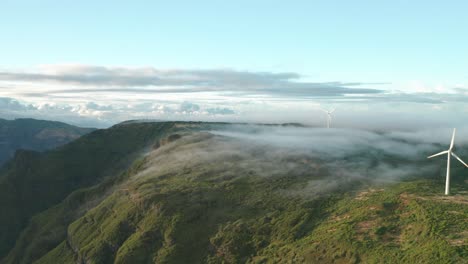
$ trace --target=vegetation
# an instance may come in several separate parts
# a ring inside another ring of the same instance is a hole
[[[197,123],[135,123],[95,132],[59,149],[45,154],[29,153],[18,155],[9,167],[0,186],[14,186],[18,190],[22,188],[34,193],[29,196],[21,196],[27,209],[20,212],[11,210],[10,218],[22,216],[23,221],[20,226],[8,221],[2,210],[0,217],[4,225],[21,231],[21,235],[13,234],[6,241],[17,241],[13,248],[2,245],[3,252],[9,252],[1,263],[311,263],[461,263],[468,258],[468,200],[462,177],[454,177],[453,190],[454,196],[446,197],[441,194],[442,182],[429,179],[419,179],[384,185],[371,181],[361,180],[335,188],[332,195],[309,195],[308,182],[318,182],[329,176],[324,169],[311,170],[320,160],[308,160],[285,154],[278,159],[275,170],[269,170],[272,162],[257,149],[240,146],[223,138],[193,131],[206,129],[210,125]],[[41,173],[43,164],[66,164],[66,166],[46,168],[39,178],[28,174],[24,166],[14,164],[30,162],[27,167]],[[5,203],[9,189],[2,189],[1,196],[2,206],[18,207]],[[146,146],[153,146],[151,152],[145,155],[135,155]],[[39,183],[50,188],[42,191],[31,188]],[[13,180],[21,176],[22,185]],[[7,203],[19,201],[10,197]],[[455,175],[461,175],[460,171],[455,170]]]
[[[75,190],[97,184],[107,176],[111,176],[126,168],[136,154],[168,129],[172,124],[141,124],[130,127],[122,126],[107,130],[98,130],[60,148],[44,153],[45,154],[29,151],[19,151],[11,161],[6,164],[0,177],[0,256],[4,255],[13,245],[18,235],[32,216],[58,203]]]
[[[24,119],[8,120],[0,119],[0,166],[9,159],[13,157],[15,152],[20,149],[25,149],[37,151],[42,151],[54,148],[63,145],[76,139],[83,135],[94,131],[94,129],[88,128],[81,128],[58,122],[29,119]]]

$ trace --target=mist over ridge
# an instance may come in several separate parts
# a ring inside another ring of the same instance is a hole
[[[222,175],[226,177],[238,177],[242,175],[265,177],[287,176],[303,178],[304,184],[300,187],[293,190],[283,190],[287,193],[314,196],[345,188],[346,184],[395,183],[403,180],[428,178],[439,180],[443,180],[443,160],[435,161],[427,160],[427,156],[447,144],[451,135],[437,136],[447,133],[444,129],[429,131],[424,130],[411,132],[378,132],[365,130],[334,128],[330,129],[305,127],[297,125],[216,124],[211,124],[209,129],[203,129],[199,132],[182,132],[182,138],[148,153],[146,168],[135,179],[157,177],[180,170],[182,174],[190,172],[194,168],[206,168],[205,173],[201,175],[190,173],[186,176],[195,179],[199,177]],[[464,155],[466,152],[466,140],[458,140],[457,145]]]

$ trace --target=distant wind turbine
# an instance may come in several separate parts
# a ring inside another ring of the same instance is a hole
[[[446,178],[445,195],[449,195],[450,183],[450,166],[451,156],[455,157],[457,160],[461,162],[464,166],[468,167],[468,165],[452,151],[454,147],[454,141],[455,137],[456,129],[454,128],[450,146],[448,150],[444,151],[441,152],[428,157],[428,158],[432,158],[440,155],[447,154],[448,159],[447,160],[447,169]]]
[[[335,110],[336,109],[328,110],[320,109],[327,114],[327,128],[330,128],[332,119],[332,115]]]

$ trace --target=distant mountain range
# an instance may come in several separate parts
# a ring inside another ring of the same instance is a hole
[[[128,122],[103,130],[96,130],[58,148],[42,152],[19,150],[0,172],[0,263],[464,263],[468,257],[468,198],[462,168],[454,168],[453,196],[444,197],[440,191],[444,179],[437,180],[431,175],[410,177],[402,181],[378,182],[366,176],[358,175],[348,178],[333,173],[322,158],[293,150],[287,150],[252,140],[240,140],[212,131],[252,130],[248,125],[193,122]],[[374,151],[359,156],[359,164],[366,160],[372,165],[378,159],[388,159],[394,165],[405,161]]]
[[[20,119],[10,120],[0,119],[0,166],[9,159],[12,158],[15,152],[20,149],[26,150],[43,151],[63,145],[83,135],[96,130],[91,128],[82,128],[59,122],[48,121],[32,119]]]

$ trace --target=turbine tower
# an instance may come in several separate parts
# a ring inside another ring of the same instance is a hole
[[[332,119],[332,115],[335,110],[336,109],[328,110],[320,109],[327,114],[327,128],[330,128],[331,123]]]
[[[458,161],[459,161],[466,167],[468,167],[468,165],[460,158],[453,152],[456,129],[454,128],[450,145],[449,149],[445,151],[429,156],[428,158],[432,158],[440,155],[447,154],[447,169],[446,178],[445,195],[449,195],[450,183],[450,166],[451,156],[455,157]]]

